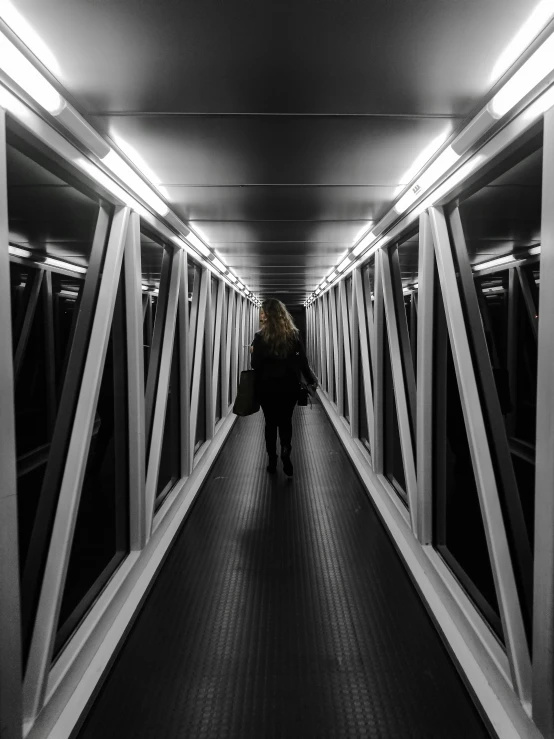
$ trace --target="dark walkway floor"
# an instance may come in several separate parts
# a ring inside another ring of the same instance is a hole
[[[265,472],[262,415],[239,420],[220,455],[155,584],[81,732],[80,739],[158,739],[287,738],[478,739],[488,735],[425,610],[320,405],[296,410],[293,446],[295,478],[288,482],[281,470],[272,478]]]

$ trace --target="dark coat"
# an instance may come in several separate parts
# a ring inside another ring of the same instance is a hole
[[[258,330],[252,343],[251,366],[256,372],[256,390],[258,395],[279,394],[297,394],[302,374],[309,384],[317,383],[317,379],[314,375],[309,366],[304,347],[300,334],[286,357],[274,356]]]

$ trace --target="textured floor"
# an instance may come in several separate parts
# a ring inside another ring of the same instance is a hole
[[[218,459],[79,735],[80,739],[156,739],[289,738],[476,739],[489,736],[320,405],[296,410],[293,442],[294,478],[287,481],[281,470],[272,478],[265,472],[262,416],[239,419]]]

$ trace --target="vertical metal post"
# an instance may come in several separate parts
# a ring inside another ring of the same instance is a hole
[[[180,363],[180,401],[181,407],[180,411],[181,447],[181,476],[190,476],[192,469],[192,461],[190,436],[191,432],[190,422],[191,404],[191,369],[190,356],[191,352],[189,314],[188,253],[184,250],[181,261],[181,274],[179,300],[179,330],[180,334],[177,338],[179,343]]]
[[[164,330],[171,273],[172,253],[169,248],[164,248],[156,313],[152,338],[147,377],[145,399],[145,414],[146,444],[147,454],[149,453],[156,392],[158,385],[158,378]]]
[[[381,259],[383,290],[383,296],[385,308],[394,393],[395,397],[400,441],[410,513],[412,528],[414,534],[417,529],[417,483],[415,467],[414,442],[410,418],[410,409],[409,392],[404,381],[403,364],[402,360],[403,355],[398,324],[401,317],[405,321],[405,313],[403,303],[395,303],[392,280],[392,273],[389,254],[382,250]],[[402,310],[402,317],[397,313]],[[411,368],[413,376],[413,364]]]
[[[507,349],[507,361],[510,396],[512,404],[512,410],[507,416],[507,431],[510,436],[514,435],[517,418],[517,395],[518,355],[519,351],[518,340],[518,320],[519,286],[514,270],[510,268],[508,278],[508,326]]]
[[[45,365],[46,400],[47,410],[47,417],[49,433],[53,433],[56,419],[57,409],[56,364],[56,355],[54,333],[54,319],[53,302],[52,273],[46,270],[42,284],[42,296],[44,328],[44,348],[46,360]]]
[[[336,395],[335,402],[340,416],[341,414],[340,398],[341,394],[340,388],[342,385],[342,372],[340,367],[341,361],[341,355],[342,347],[339,341],[339,334],[337,324],[336,286],[330,290],[330,303],[329,305],[330,319],[332,326],[333,357],[334,359],[334,374],[336,390]]]
[[[21,324],[21,328],[17,336],[17,344],[14,356],[14,378],[16,383],[30,334],[41,290],[42,283],[44,275],[44,270],[40,269],[35,269],[30,271],[28,289],[28,299],[24,305],[23,319]]]
[[[355,291],[356,311],[358,319],[359,337],[359,351],[361,355],[361,361],[364,389],[365,397],[363,401],[365,405],[371,453],[373,457],[374,449],[374,419],[373,390],[371,376],[368,335],[366,323],[366,312],[364,302],[364,294],[362,282],[363,277],[361,269],[356,269],[353,274],[353,279],[355,286]],[[365,300],[370,300],[369,294]]]
[[[0,346],[4,347],[0,355],[0,419],[0,465],[2,480],[0,488],[0,713],[1,739],[21,739],[22,733],[21,651],[18,532],[14,400],[14,380],[12,358],[12,341],[8,222],[5,113],[0,107]]]
[[[145,447],[144,363],[142,305],[142,277],[140,239],[140,216],[134,212],[130,215],[124,255],[125,293],[125,305],[127,337],[128,409],[129,447],[130,550],[140,550],[145,546],[147,539],[145,495]]]
[[[359,334],[358,317],[356,301],[357,284],[353,272],[351,286],[347,290],[349,307],[351,347],[351,387],[350,410],[350,417],[351,435],[356,438],[359,438]]]
[[[238,328],[240,321],[240,295],[233,289],[234,321],[232,325],[232,336],[230,344],[231,387],[231,396],[234,400],[236,396],[238,383]]]
[[[205,336],[205,364],[204,368],[205,378],[206,412],[206,441],[212,439],[214,435],[215,423],[215,414],[213,380],[213,352],[214,330],[214,302],[212,292],[213,280],[209,270],[207,275],[208,283],[206,305]]]
[[[411,427],[415,432],[416,410],[416,387],[414,367],[414,363],[411,350],[401,276],[398,247],[394,245],[389,252],[389,260],[394,302],[400,354],[405,382],[408,406],[411,422]]]
[[[328,397],[332,400],[334,377],[334,350],[332,334],[332,328],[330,319],[331,299],[331,290],[329,290],[324,297],[322,331],[325,338],[324,344],[326,353],[323,359],[326,366],[326,385]]]
[[[173,354],[181,269],[182,250],[176,248],[172,254],[168,290],[160,348],[160,355],[158,380],[154,402],[150,445],[147,452],[147,458],[145,492],[146,510],[145,518],[147,539],[151,536],[154,513],[160,462],[162,452],[166,413]]]
[[[534,593],[533,651],[533,719],[546,738],[554,738],[554,609],[554,360],[554,292],[551,288],[554,283],[554,108],[550,108],[544,117],[543,172],[542,190],[541,257],[540,275],[541,285],[539,304],[536,443]]]
[[[206,310],[207,294],[209,286],[210,271],[205,267],[201,273],[200,283],[198,293],[198,313],[197,326],[195,334],[194,359],[192,368],[191,385],[191,399],[189,445],[189,453],[193,460],[196,435],[196,430],[199,407],[199,401],[203,351]]]
[[[346,386],[346,391],[350,424],[352,421],[351,417],[352,409],[352,362],[349,321],[348,302],[346,278],[339,283],[339,293],[340,313],[342,340],[342,350],[344,354],[344,361],[343,365],[345,374]],[[343,393],[343,410],[342,415],[345,415],[344,390]]]
[[[373,468],[376,473],[382,474],[384,470],[384,369],[383,361],[384,335],[385,324],[382,283],[382,250],[378,250],[375,255],[374,294],[374,328],[372,360],[374,383],[374,447],[372,456]]]
[[[230,288],[228,292],[227,310],[227,314],[226,318],[227,322],[226,345],[225,359],[222,391],[225,402],[222,406],[227,413],[230,402],[230,396],[234,397],[234,389],[232,371],[232,357],[233,359],[232,349],[234,333],[234,316],[236,300],[235,296],[236,292]]]
[[[216,318],[216,336],[214,340],[214,353],[218,354],[217,360],[214,359],[214,370],[217,365],[217,376],[214,383],[215,391],[214,390],[216,399],[219,387],[219,394],[222,419],[226,414],[227,405],[224,401],[224,369],[226,354],[227,337],[226,326],[227,300],[227,290],[224,282],[222,279],[219,284],[218,307],[218,318]],[[217,326],[218,319],[219,321],[219,329]]]
[[[418,292],[419,300],[417,330],[417,392],[416,435],[417,480],[417,506],[418,512],[416,534],[421,544],[430,544],[432,540],[433,506],[433,406],[434,401],[433,352],[434,322],[434,251],[428,213],[420,214],[419,225],[419,247]]]

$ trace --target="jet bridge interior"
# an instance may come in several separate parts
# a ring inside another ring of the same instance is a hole
[[[551,0],[286,1],[0,0],[0,343],[0,738],[132,737],[449,737],[554,738],[554,291],[540,288],[554,283],[554,6]],[[265,473],[262,415],[239,419],[231,410],[265,298],[285,302],[302,335],[319,386],[314,407],[295,410],[293,480]]]

